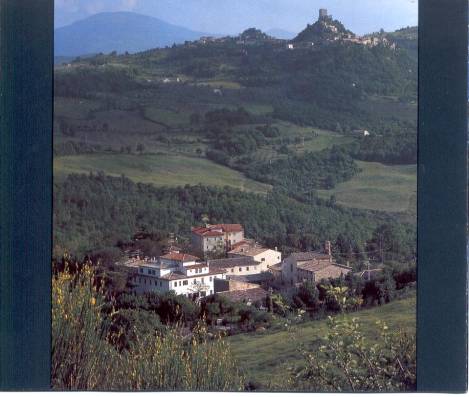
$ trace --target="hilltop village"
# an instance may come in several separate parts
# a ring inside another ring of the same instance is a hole
[[[220,224],[192,228],[191,252],[187,253],[173,245],[169,246],[164,254],[158,258],[141,257],[137,252],[130,253],[130,257],[118,263],[129,270],[132,292],[139,294],[154,292],[163,293],[173,291],[179,295],[183,295],[194,300],[216,294],[221,294],[234,301],[243,301],[247,303],[262,301],[273,288],[284,293],[306,282],[317,284],[324,280],[343,277],[352,271],[351,267],[337,263],[332,254],[331,242],[326,241],[322,250],[307,252],[296,252],[284,258],[278,249],[265,247],[250,239],[245,238],[243,225],[237,224]]]
[[[185,45],[190,46],[205,45],[213,43],[224,43],[233,42],[239,45],[255,45],[270,44],[281,48],[285,48],[290,50],[299,49],[311,49],[315,46],[329,44],[335,42],[352,43],[372,47],[382,45],[394,49],[396,48],[396,44],[388,39],[382,32],[374,34],[359,36],[346,29],[341,22],[333,19],[332,15],[328,14],[327,9],[319,9],[319,17],[314,24],[310,24],[292,40],[288,40],[278,39],[270,36],[258,29],[252,28],[246,30],[237,37],[221,37],[205,36],[194,42],[186,42]]]

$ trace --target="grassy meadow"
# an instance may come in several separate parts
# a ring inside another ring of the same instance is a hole
[[[215,163],[207,159],[180,155],[166,154],[147,154],[139,155],[117,154],[90,154],[84,155],[55,157],[54,163],[54,176],[59,180],[72,173],[96,173],[101,171],[110,176],[119,176],[123,174],[135,182],[148,183],[157,186],[178,186],[202,184],[221,187],[227,185],[245,191],[260,193],[266,193],[272,187],[247,178],[242,174],[232,169]]]
[[[327,333],[327,319],[319,321],[312,321],[296,326],[293,331],[287,330],[276,331],[254,334],[240,334],[228,338],[233,354],[240,364],[247,380],[259,385],[263,388],[275,389],[280,384],[284,383],[289,369],[302,362],[302,358],[298,350],[301,345],[308,347],[317,346],[321,338],[325,337]],[[358,318],[363,326],[364,331],[371,341],[376,341],[379,337],[375,323],[379,320],[385,322],[391,330],[401,329],[410,333],[415,333],[416,321],[416,295],[408,298],[395,301],[385,305],[351,314],[347,316]]]
[[[362,171],[349,181],[338,184],[333,190],[318,190],[319,197],[327,198],[334,194],[338,204],[355,208],[377,210],[392,212],[407,212],[414,213],[416,205],[417,177],[416,165],[384,165],[380,163],[357,161],[358,165]]]

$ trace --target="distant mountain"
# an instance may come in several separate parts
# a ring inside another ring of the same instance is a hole
[[[269,30],[265,33],[272,37],[279,39],[290,40],[294,38],[296,34],[292,32],[281,29],[275,28]]]
[[[108,53],[115,51],[119,53],[127,52],[132,53],[138,52],[153,48],[169,46],[175,43],[179,44],[187,41],[195,40],[207,34],[201,32],[197,32],[178,26],[170,24],[155,18],[130,12],[116,12],[112,13],[100,13],[69,25],[55,30],[55,56],[77,56],[85,54]]]

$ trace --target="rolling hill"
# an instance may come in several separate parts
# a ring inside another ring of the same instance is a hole
[[[121,53],[127,52],[132,53],[143,51],[152,48],[163,47],[181,43],[187,40],[195,40],[204,35],[204,33],[193,31],[180,26],[172,25],[155,18],[131,12],[115,12],[111,13],[99,13],[69,25],[55,30],[55,56],[77,56],[91,54],[116,52]]]

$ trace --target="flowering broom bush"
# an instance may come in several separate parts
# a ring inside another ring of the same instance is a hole
[[[67,269],[54,277],[52,284],[52,378],[53,388],[57,390],[109,390],[124,391],[139,390],[238,391],[243,389],[244,382],[230,352],[229,346],[220,338],[209,339],[205,328],[201,324],[189,338],[184,338],[178,328],[174,328],[164,334],[153,333],[138,336],[128,350],[118,351],[109,339],[121,337],[109,332],[109,319],[104,318],[102,310],[104,299],[101,287],[96,284],[91,264],[86,264],[78,273],[73,274]],[[114,310],[106,316],[112,317],[118,313]]]

